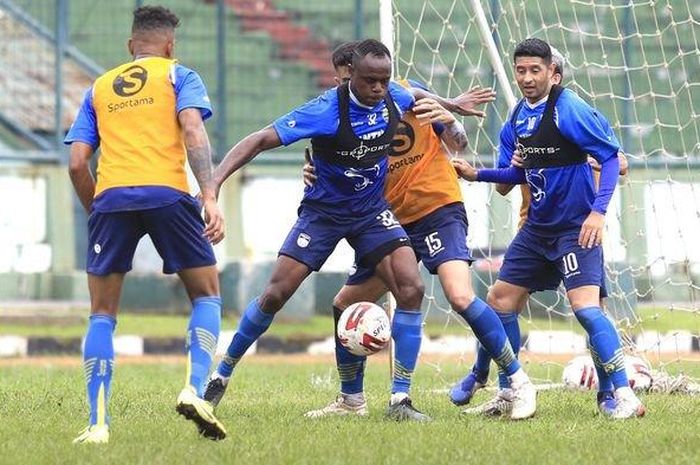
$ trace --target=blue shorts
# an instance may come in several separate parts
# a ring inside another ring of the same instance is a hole
[[[417,257],[431,274],[437,274],[438,267],[443,263],[453,260],[461,260],[471,263],[472,259],[467,243],[468,223],[464,204],[460,202],[443,206],[419,220],[404,226]],[[373,276],[376,269],[355,264],[347,280],[346,285],[358,285]]]
[[[590,249],[584,248],[578,245],[578,232],[567,233],[555,238],[548,238],[536,235],[523,228],[517,234],[507,249],[498,279],[511,284],[527,288],[532,292],[557,289],[562,280],[567,290],[589,285],[604,286],[604,267],[601,245]]]
[[[156,249],[164,262],[163,272],[167,274],[175,273],[184,269],[214,265],[216,261],[212,246],[203,235],[204,225],[200,212],[200,203],[193,197],[185,195],[176,202],[167,206],[143,210],[108,212],[93,211],[88,220],[88,247],[86,272],[96,275],[106,275],[112,273],[124,273],[131,270],[134,253],[139,241],[145,234],[149,235]]]
[[[345,238],[355,251],[356,257],[360,257],[360,262],[373,267],[384,257],[400,246],[411,245],[407,235],[386,204],[386,209],[377,211],[362,218],[356,218],[353,222],[339,223],[328,216],[308,206],[301,206],[298,219],[285,240],[278,254],[288,256],[306,265],[313,271],[318,271],[334,250],[339,241]]]

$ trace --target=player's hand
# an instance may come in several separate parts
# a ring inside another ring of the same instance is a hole
[[[225,233],[225,227],[223,215],[220,210],[219,206],[214,198],[205,199],[203,204],[205,227],[203,234],[212,244],[216,244],[223,240]]]
[[[627,158],[623,152],[622,151],[618,151],[619,165],[619,176],[623,176],[627,174],[629,170],[629,162]]]
[[[480,110],[476,110],[476,107],[495,101],[496,93],[492,88],[481,88],[480,86],[476,86],[469,90],[452,99],[448,99],[449,105],[448,109],[453,112],[463,116],[471,116],[484,117],[486,112]]]
[[[428,98],[423,98],[418,100],[412,110],[418,119],[421,125],[425,125],[435,123],[439,123],[447,125],[454,123],[456,120],[454,116],[434,99]]]
[[[520,150],[515,150],[511,159],[511,165],[518,168],[524,168],[524,159],[519,151]]]
[[[309,148],[306,146],[304,155],[305,161],[303,168],[303,181],[305,185],[310,187],[316,182],[317,178],[314,167]]]
[[[460,177],[468,181],[476,181],[477,175],[478,170],[476,169],[465,160],[460,158],[452,158],[451,162],[457,173]]]
[[[587,160],[588,163],[594,171],[599,172],[601,171],[601,166],[596,159],[588,155]]]
[[[591,211],[591,212],[583,224],[579,235],[578,244],[584,248],[592,248],[601,245],[602,241],[603,229],[605,222],[605,216],[599,212]]]

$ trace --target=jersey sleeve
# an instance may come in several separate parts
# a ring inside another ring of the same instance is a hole
[[[415,100],[411,92],[399,84],[393,81],[389,82],[389,91],[394,102],[401,113],[408,111],[414,106]]]
[[[204,83],[198,73],[182,65],[176,64],[174,67],[174,71],[172,76],[173,84],[176,96],[176,110],[178,113],[183,110],[189,108],[196,108],[200,110],[203,120],[210,118],[213,114],[210,100]]]
[[[499,154],[498,161],[498,168],[506,168],[510,166],[513,153],[514,153],[516,146],[515,134],[509,118],[504,124],[500,132],[500,141],[498,149]]]
[[[603,128],[607,136],[609,136],[612,142],[619,147],[621,147],[621,145],[609,122],[605,116],[601,113],[595,109],[595,114]]]
[[[601,121],[596,110],[570,90],[565,90],[560,97],[556,105],[557,115],[557,124],[562,134],[577,145],[585,152],[589,154],[601,164],[617,154],[620,149],[619,141],[611,135],[612,130],[607,122],[607,129]]]
[[[92,86],[85,93],[78,113],[70,129],[64,139],[64,144],[69,145],[74,142],[83,142],[89,144],[95,151],[100,143],[99,133],[98,133],[96,116],[93,104],[92,93]]]
[[[336,133],[339,125],[338,107],[336,89],[334,88],[295,109],[274,121],[272,125],[284,146],[289,145],[302,139],[306,139],[315,137],[330,136]]]

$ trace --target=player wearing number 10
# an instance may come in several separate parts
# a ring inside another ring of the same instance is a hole
[[[475,296],[471,283],[469,264],[472,259],[466,243],[468,224],[458,179],[449,161],[449,153],[442,147],[443,142],[451,151],[460,152],[467,147],[467,139],[463,126],[434,99],[427,97],[417,101],[416,109],[429,109],[429,113],[406,112],[403,117],[389,153],[390,165],[385,194],[397,218],[405,228],[418,257],[431,274],[437,274],[452,309],[468,323],[479,340],[499,366],[513,381],[518,402],[511,415],[512,419],[523,419],[535,414],[536,394],[532,384],[516,359],[500,320],[491,308]],[[367,405],[363,392],[363,382],[366,357],[352,354],[342,346],[336,336],[336,362],[342,389],[338,398],[323,408],[307,412],[306,416],[314,418],[332,415],[367,415]],[[333,307],[336,326],[343,310],[351,304],[361,300],[375,301],[386,293],[387,287],[375,273],[373,268],[359,264],[335,298]],[[473,106],[493,100],[494,94],[490,89],[474,89],[457,97],[462,104],[460,113],[481,116],[482,112],[474,110]],[[347,66],[352,55],[352,42],[338,48],[333,54],[333,63],[341,81],[348,76]],[[402,85],[421,95],[426,95],[427,91],[421,84],[413,81],[400,81]],[[426,124],[422,122],[428,113],[439,115],[439,124]],[[308,169],[305,167],[305,180],[310,184]]]
[[[497,169],[476,170],[464,160],[453,160],[454,165],[461,177],[471,181],[493,182],[503,184],[528,184],[531,192],[531,203],[527,220],[507,250],[499,277],[490,292],[492,301],[499,307],[517,308],[530,291],[556,289],[563,279],[574,314],[588,334],[591,348],[614,385],[616,405],[610,416],[616,420],[644,415],[644,407],[629,386],[619,337],[613,325],[602,312],[599,302],[602,278],[602,233],[607,207],[614,191],[619,174],[619,145],[596,116],[596,112],[573,92],[552,83],[554,68],[550,46],[540,39],[528,39],[517,45],[514,55],[515,76],[524,98],[516,107],[501,131],[500,152],[510,158],[517,151],[523,158],[523,168],[513,167]],[[587,162],[588,153],[601,164],[600,187],[596,193],[592,172]]]

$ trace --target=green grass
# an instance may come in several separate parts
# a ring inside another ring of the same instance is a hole
[[[272,364],[251,358],[239,367],[233,386],[217,412],[229,430],[229,438],[217,444],[197,437],[193,425],[177,417],[172,407],[183,377],[183,364],[139,365],[118,365],[111,404],[112,434],[109,446],[74,446],[70,442],[85,425],[86,413],[82,375],[80,367],[0,366],[0,463],[65,464],[224,464],[402,464],[510,463],[527,464],[695,464],[700,453],[700,434],[695,417],[700,408],[700,398],[648,394],[642,398],[649,409],[647,418],[614,423],[594,415],[593,394],[552,391],[541,392],[537,417],[519,423],[462,416],[441,391],[464,369],[448,363],[439,372],[427,364],[418,365],[412,396],[416,405],[436,419],[431,424],[398,424],[384,420],[382,413],[388,397],[386,367],[382,360],[370,360],[366,382],[371,414],[368,418],[333,418],[307,421],[301,414],[329,402],[337,392],[330,362],[315,361],[307,364],[280,363]],[[481,393],[476,401],[484,401],[489,393]],[[694,375],[700,374],[696,363]]]
[[[148,337],[184,337],[188,322],[188,316],[153,315],[124,313],[118,317],[117,334],[133,334]],[[619,326],[637,334],[640,330],[666,332],[674,330],[687,330],[694,334],[700,334],[700,313],[653,308],[641,308],[636,311],[640,321],[639,325],[628,327],[626,321]],[[280,321],[272,325],[267,334],[285,338],[296,337],[309,337],[322,338],[330,334],[333,325],[331,315],[318,315],[303,323],[283,321],[284,313],[280,313]],[[84,336],[85,324],[62,326],[7,325],[3,324],[0,334],[10,334],[24,336],[48,336],[66,338]],[[425,333],[433,337],[443,334],[457,335],[465,333],[464,326],[456,316],[442,313],[438,310],[432,310],[431,317],[426,323]],[[573,318],[561,319],[530,318],[524,314],[520,321],[522,331],[526,333],[532,330],[571,330],[583,334],[583,330]],[[235,329],[238,319],[234,316],[230,315],[225,317],[222,325],[223,329]]]

